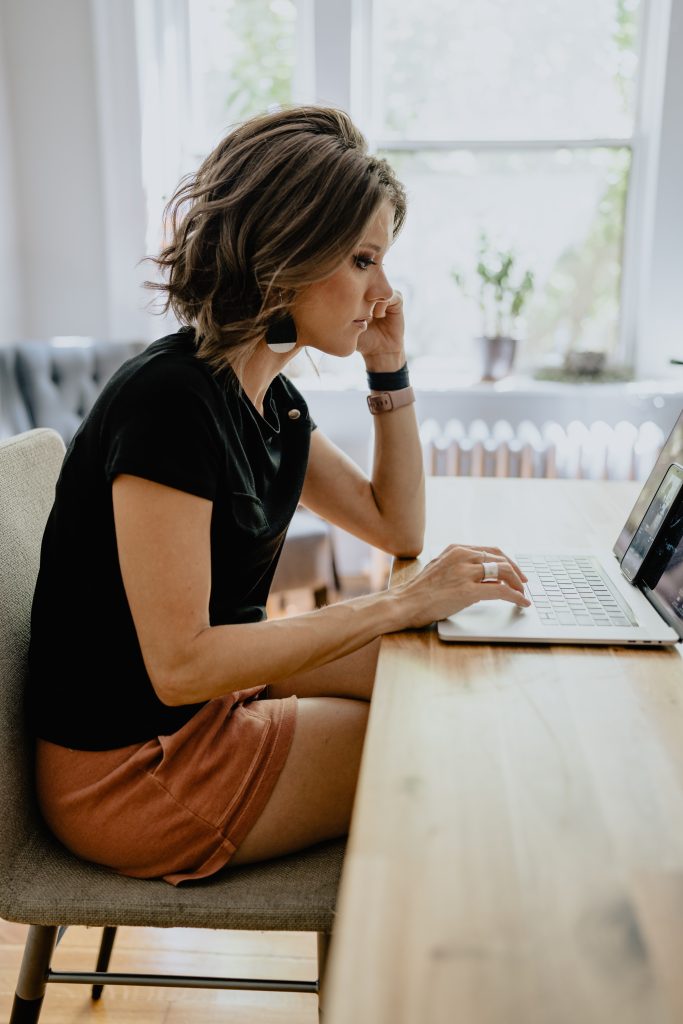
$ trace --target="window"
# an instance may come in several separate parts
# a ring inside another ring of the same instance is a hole
[[[633,361],[637,290],[641,285],[638,260],[644,169],[642,118],[645,14],[657,8],[660,0],[479,0],[455,4],[450,0],[267,0],[167,0],[156,17],[154,43],[157,65],[183,84],[167,117],[166,135],[175,133],[176,145],[170,161],[167,140],[160,146],[158,121],[148,117],[145,146],[148,195],[165,196],[181,174],[196,165],[232,122],[281,102],[330,102],[348,108],[376,150],[387,156],[408,188],[410,207],[406,226],[386,262],[391,277],[406,296],[411,355],[449,357],[466,372],[473,357],[472,338],[483,331],[476,296],[476,248],[481,233],[516,253],[518,273],[533,269],[536,284],[519,326],[523,342],[518,365],[527,369],[561,359],[568,348],[604,351],[618,364]],[[469,279],[472,297],[465,296],[452,279],[455,269]],[[153,8],[142,0],[140,17]],[[150,202],[150,225],[158,212]]]
[[[232,124],[275,105],[303,101],[312,93],[310,47],[305,29],[311,18],[304,20],[305,0],[208,0],[165,0],[158,4],[137,0],[136,9],[139,72],[141,85],[143,175],[148,207],[148,250],[157,250],[164,206],[183,175],[194,170]]]
[[[210,150],[230,125],[276,105],[290,104],[307,89],[303,55],[301,20],[296,0],[192,0],[188,5],[188,64],[191,114],[190,134],[192,149],[191,156],[200,157]]]
[[[374,0],[370,28],[376,60],[369,82],[371,105],[369,127],[376,147],[386,153],[404,179],[412,199],[410,219],[391,257],[396,277],[408,283],[410,334],[417,353],[454,354],[467,361],[473,336],[482,332],[475,267],[480,233],[515,253],[519,280],[526,268],[533,270],[536,285],[523,316],[521,362],[533,367],[554,356],[558,361],[568,348],[597,350],[624,359],[619,330],[626,205],[632,166],[641,14],[639,0],[482,0],[456,5],[447,0]],[[451,277],[456,269],[469,281],[470,299],[464,296]]]

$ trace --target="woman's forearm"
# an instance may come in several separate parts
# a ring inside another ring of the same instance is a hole
[[[371,480],[374,500],[387,526],[391,543],[386,547],[398,556],[416,556],[422,550],[425,525],[425,490],[423,458],[414,404],[374,415],[374,450]],[[405,351],[403,345],[393,352],[365,355],[366,368],[369,374],[394,374],[405,365]]]
[[[161,700],[170,705],[201,702],[243,688],[274,682],[317,667],[359,649],[383,634],[406,628],[418,628],[448,616],[481,600],[506,600],[520,607],[529,606],[524,590],[524,579],[517,568],[500,551],[450,545],[417,574],[388,591],[352,599],[311,613],[267,622],[205,627],[176,647],[173,657],[152,681]],[[484,559],[497,561],[499,574],[497,580],[485,582],[481,573]]]
[[[162,678],[152,680],[160,699],[170,705],[194,703],[215,698],[231,691],[267,683],[321,665],[358,649],[382,634],[404,627],[408,620],[406,601],[396,593],[389,591],[352,599],[312,612],[286,618],[256,623],[212,626],[201,631],[185,648],[173,671],[167,670]]]
[[[425,523],[425,488],[423,459],[414,404],[373,416],[375,433],[373,466],[371,480],[375,501],[388,527],[394,553],[400,556],[413,557],[419,554],[423,546]]]

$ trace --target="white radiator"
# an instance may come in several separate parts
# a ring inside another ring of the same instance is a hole
[[[649,473],[665,441],[663,431],[650,420],[637,427],[625,420],[612,427],[600,420],[589,425],[577,421],[571,422],[566,429],[556,422],[547,422],[540,427],[529,421],[522,421],[515,430],[506,420],[498,420],[491,428],[482,420],[474,420],[466,425],[457,420],[450,420],[443,426],[431,418],[421,424],[420,430],[426,473],[432,475],[564,478],[620,480],[644,480]]]

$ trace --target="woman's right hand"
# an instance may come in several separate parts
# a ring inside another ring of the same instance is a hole
[[[392,589],[391,593],[400,600],[406,620],[402,628],[417,628],[447,617],[482,600],[506,600],[522,608],[531,605],[524,592],[526,577],[519,567],[497,547],[450,545],[434,559],[413,579]],[[495,562],[498,566],[498,579],[484,581],[483,562]]]

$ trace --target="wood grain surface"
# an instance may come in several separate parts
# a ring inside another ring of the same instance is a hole
[[[329,1024],[657,1024],[683,1021],[683,666],[678,649],[644,649],[442,644],[431,629],[391,635],[383,640],[331,958],[324,1020]],[[437,479],[428,481],[428,548],[455,541],[498,545],[508,550],[555,550],[612,544],[638,492],[637,485],[592,482]],[[418,563],[401,563],[393,575],[400,582]]]

